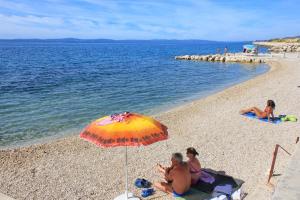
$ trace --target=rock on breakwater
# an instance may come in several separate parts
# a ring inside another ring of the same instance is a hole
[[[228,53],[225,55],[218,54],[208,55],[191,55],[175,56],[175,59],[182,60],[196,60],[200,61],[219,62],[232,62],[251,63],[264,63],[266,62],[266,58],[260,57],[258,56],[241,53]]]

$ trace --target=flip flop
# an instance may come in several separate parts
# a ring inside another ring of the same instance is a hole
[[[151,185],[151,183],[145,179],[142,179],[138,178],[137,180],[136,178],[135,185],[136,187],[141,188],[149,188]]]
[[[142,183],[142,179],[139,178],[135,180],[135,186],[139,188],[142,188],[143,187]]]
[[[153,195],[154,191],[154,189],[153,188],[150,188],[142,190],[141,196],[145,198],[146,197]]]

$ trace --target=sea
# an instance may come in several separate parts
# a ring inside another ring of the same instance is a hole
[[[175,56],[193,54],[212,54],[227,48],[229,52],[240,52],[243,45],[250,42],[217,42],[197,40],[151,40],[147,41],[133,40],[89,40],[64,39],[60,40],[0,40],[0,148],[8,148],[29,145],[67,136],[79,134],[82,129],[90,122],[105,115],[123,112],[136,112],[148,115],[153,115],[163,112],[172,108],[212,94],[234,85],[250,79],[268,71],[269,67],[264,64],[248,64],[190,61],[186,60],[175,60]]]

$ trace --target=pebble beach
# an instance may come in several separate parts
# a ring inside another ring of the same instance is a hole
[[[292,154],[296,146],[295,141],[300,131],[299,122],[282,122],[278,124],[267,123],[239,115],[239,110],[249,107],[254,106],[264,109],[267,99],[273,99],[276,104],[275,115],[286,114],[300,116],[300,106],[299,102],[300,90],[300,58],[272,58],[266,62],[270,67],[269,71],[250,80],[234,86],[212,95],[186,104],[153,116],[168,127],[169,139],[147,146],[128,148],[128,160],[129,190],[139,197],[140,191],[135,188],[133,183],[136,178],[143,177],[152,182],[160,180],[159,174],[156,170],[156,163],[169,164],[170,156],[172,152],[181,152],[185,154],[186,147],[193,147],[197,149],[202,167],[224,172],[245,182],[242,189],[246,195],[246,199],[257,199],[258,190],[266,183],[271,163],[272,155],[275,145],[279,144]],[[45,143],[14,149],[0,150],[0,192],[16,199],[112,199],[125,191],[125,173],[124,169],[125,157],[125,151],[124,147],[110,148],[100,148],[79,138],[79,136],[70,136],[66,138]],[[279,152],[275,169],[276,173],[283,173],[290,157],[282,152]],[[173,198],[157,191],[150,199],[171,199]]]

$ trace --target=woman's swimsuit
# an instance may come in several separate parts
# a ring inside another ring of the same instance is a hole
[[[263,118],[267,117],[268,113],[268,107],[264,108],[266,109],[260,114],[264,117]]]
[[[270,113],[270,115],[273,111],[271,107],[267,106],[261,114],[261,118],[267,118],[268,117],[268,113]]]
[[[201,169],[198,170],[194,167],[193,166],[189,161],[190,171],[191,174],[195,174],[199,177],[198,178],[197,180],[192,180],[192,184],[196,184],[199,180],[201,175]]]
[[[192,174],[196,174],[201,173],[201,168],[200,170],[196,170],[190,163],[190,173]]]

